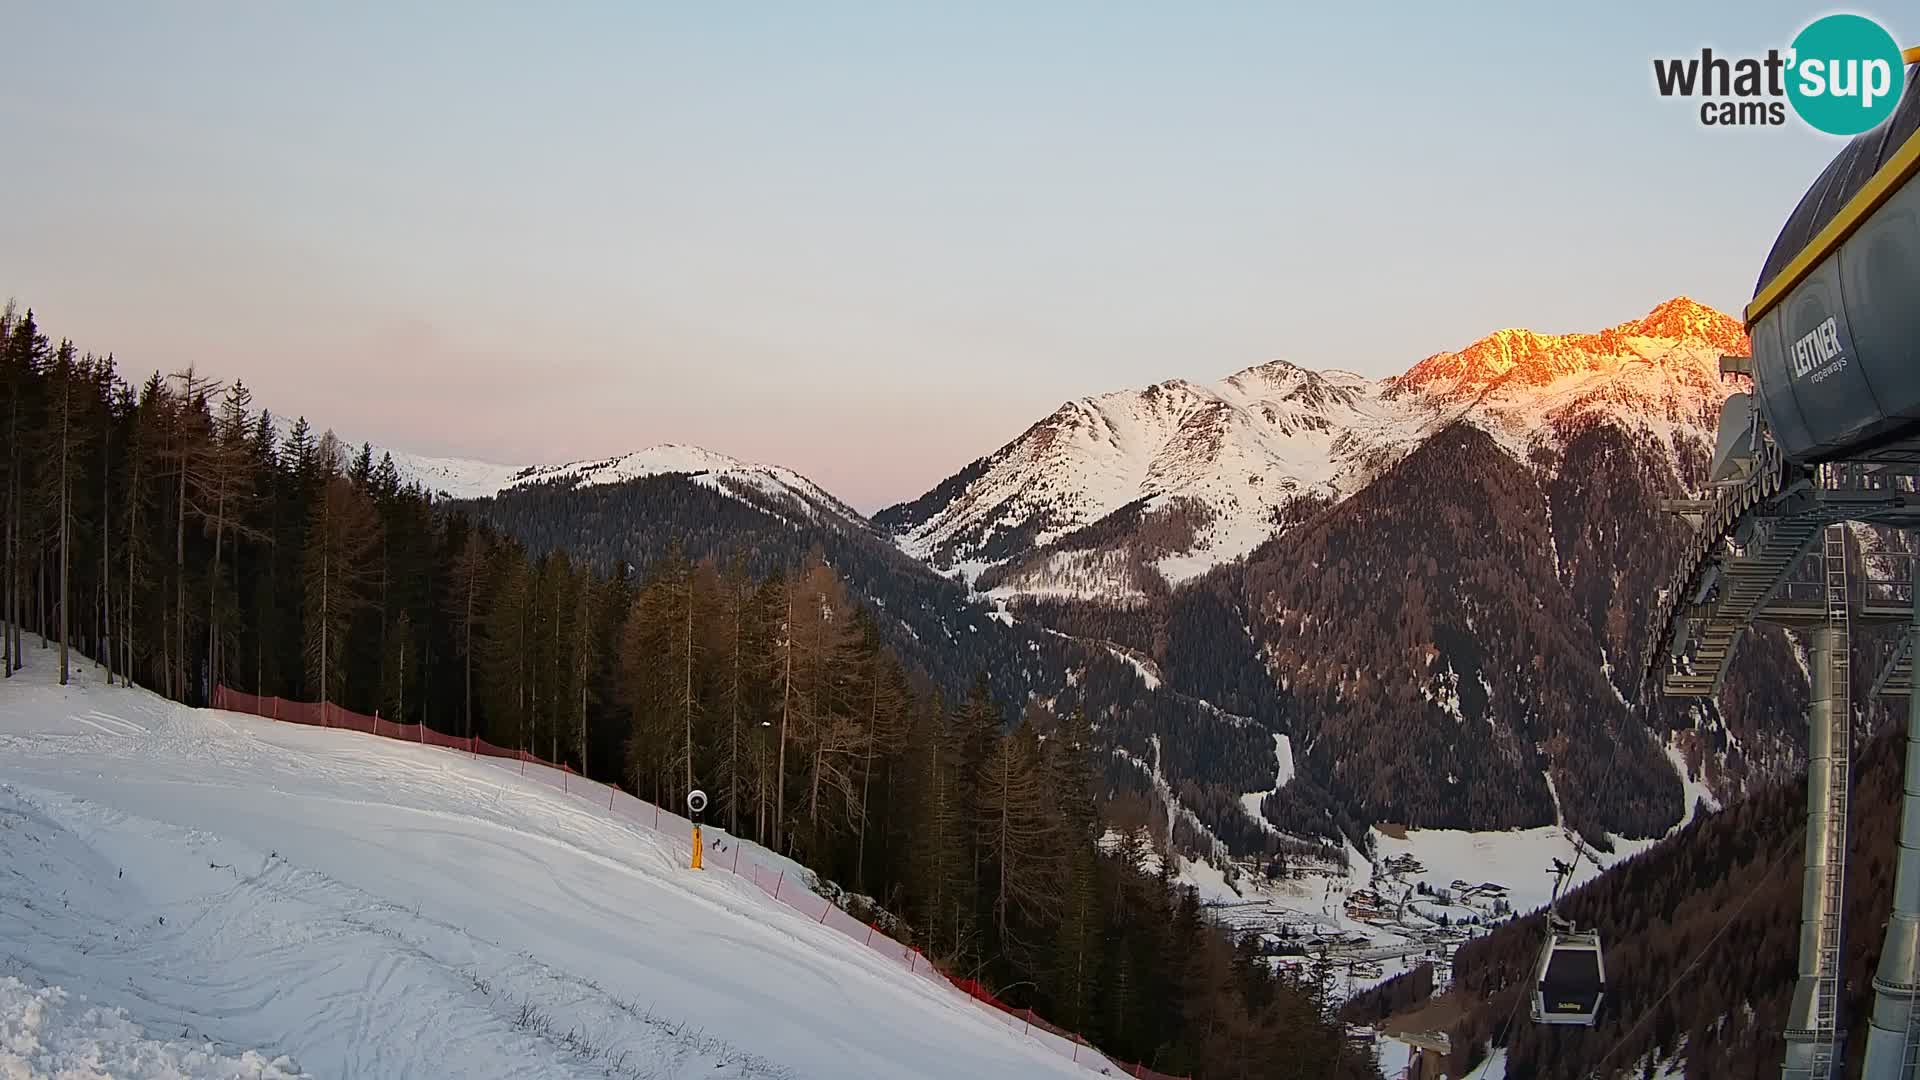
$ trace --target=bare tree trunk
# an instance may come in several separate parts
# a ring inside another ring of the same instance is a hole
[[[729,832],[738,836],[739,773],[740,769],[739,722],[741,679],[742,617],[744,581],[736,581],[733,608],[734,619],[732,679],[730,702],[729,768],[728,773],[729,792],[728,796]]]
[[[690,563],[685,570],[685,627],[686,637],[684,657],[683,696],[683,713],[685,724],[686,783],[685,792],[694,791],[694,782],[692,732],[692,716],[694,700],[692,679],[694,643],[693,610],[693,575]]]
[[[774,828],[775,850],[783,850],[785,765],[792,697],[793,621],[792,586],[788,586],[786,598],[786,618],[784,635],[783,684],[780,739],[775,782],[776,790]]]
[[[880,688],[880,672],[876,661],[873,673],[873,692],[871,700],[869,719],[865,736],[865,749],[859,811],[857,820],[858,836],[855,877],[855,892],[864,892],[864,855],[867,833],[868,807],[873,751],[879,710]]]
[[[0,532],[0,563],[4,564],[0,572],[4,577],[4,586],[0,593],[0,670],[4,670],[4,677],[10,678],[14,675],[13,648],[16,613],[16,569],[14,556],[13,537],[16,524],[16,515],[13,511],[14,495],[13,469],[10,460],[8,466],[8,484],[4,532]]]
[[[214,520],[214,539],[215,543],[209,579],[208,635],[207,640],[207,659],[210,682],[217,682],[219,677],[217,663],[218,651],[217,647],[218,621],[217,590],[221,565],[226,481],[224,476],[225,462],[221,464],[222,476],[219,482]]]
[[[592,669],[590,643],[593,628],[592,581],[591,574],[583,575],[581,598],[577,617],[579,636],[575,660],[580,684],[580,720],[579,757],[582,776],[588,776],[588,722],[589,688]]]
[[[178,654],[174,661],[173,694],[176,700],[185,701],[187,697],[186,670],[186,640],[184,531],[187,503],[186,494],[188,467],[186,447],[182,444],[177,495],[175,576],[176,576],[175,640],[178,644]],[[182,408],[188,407],[190,403],[183,403]],[[179,436],[184,439],[184,430]],[[184,425],[184,417],[179,421]]]
[[[129,688],[133,685],[134,662],[132,640],[135,606],[135,574],[136,534],[138,526],[139,458],[134,454],[134,461],[127,493],[128,503],[126,550],[126,599],[121,626],[123,650],[123,684]]]
[[[324,505],[323,508],[322,540],[320,553],[322,574],[320,617],[320,655],[319,672],[320,678],[319,697],[321,702],[323,725],[325,722],[325,711],[330,689],[329,665],[330,581],[331,559],[328,551]],[[328,496],[324,490],[322,496],[323,500]]]
[[[476,568],[467,575],[465,618],[465,725],[464,736],[471,737],[473,732],[472,713],[473,653],[474,649],[473,635],[475,615],[474,609],[477,589],[478,572]]]
[[[110,489],[110,467],[111,461],[110,444],[112,419],[110,414],[103,428],[102,477],[100,515],[102,550],[102,569],[100,586],[98,664],[107,670],[109,687],[113,680],[113,663],[111,621],[110,546]]]
[[[523,683],[522,690],[522,748],[529,752],[537,749],[537,720],[539,708],[537,676],[538,665],[532,661],[530,654],[536,640],[539,596],[538,571],[530,571],[528,594],[519,660]]]
[[[563,663],[561,656],[561,606],[564,602],[565,592],[564,586],[554,599],[553,696],[550,724],[552,754],[550,761],[559,765],[558,736],[564,709],[564,683],[562,675]]]
[[[70,441],[71,389],[71,372],[64,376],[65,385],[62,392],[59,479],[60,488],[59,557],[59,629],[60,685],[68,685],[70,677],[70,650],[69,643],[71,619],[70,612],[70,489],[68,473]]]

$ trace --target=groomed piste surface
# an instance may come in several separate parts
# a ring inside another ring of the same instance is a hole
[[[92,664],[77,661],[75,686],[54,686],[51,651],[0,687],[0,1077],[41,1075],[98,1047],[135,1056],[73,1076],[555,1077],[924,1077],[932,1080],[1096,1075],[990,1017],[965,997],[769,898],[743,875],[685,870],[685,848],[504,766],[442,749],[178,706],[143,691],[107,687]]]

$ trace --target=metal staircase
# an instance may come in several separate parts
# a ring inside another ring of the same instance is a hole
[[[1911,694],[1913,682],[1913,634],[1911,630],[1903,633],[1892,646],[1890,652],[1884,657],[1882,666],[1877,674],[1871,693],[1875,697],[1883,695],[1895,697],[1905,697]]]
[[[1689,659],[1691,670],[1669,672],[1662,688],[1668,696],[1710,696],[1717,692],[1744,632],[1819,538],[1822,522],[1815,516],[1764,518],[1752,523],[1749,542],[1736,548],[1738,555],[1721,560],[1711,596],[1692,608],[1702,619],[1692,639],[1694,647]]]

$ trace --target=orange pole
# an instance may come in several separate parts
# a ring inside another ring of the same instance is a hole
[[[698,870],[703,869],[703,849],[700,826],[696,823],[692,825],[691,844],[691,869]]]

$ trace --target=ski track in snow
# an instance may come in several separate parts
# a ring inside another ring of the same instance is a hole
[[[124,1012],[129,1029],[230,1057],[252,1051],[323,1077],[708,1077],[712,1078],[1082,1076],[1085,1070],[1009,1030],[969,1001],[762,894],[745,876],[684,870],[684,847],[501,765],[439,749],[174,705],[143,691],[101,688],[92,665],[78,664],[81,686],[61,689],[30,667],[0,696],[0,973],[37,992],[51,987]],[[218,1064],[180,1075],[254,1075]]]

